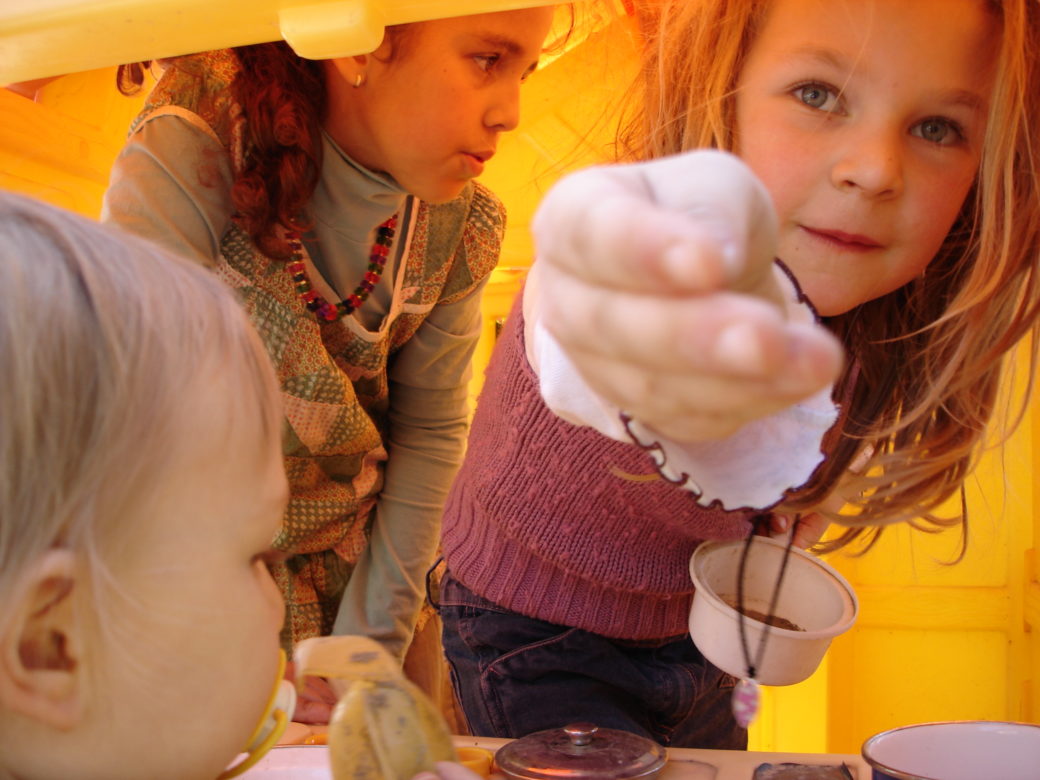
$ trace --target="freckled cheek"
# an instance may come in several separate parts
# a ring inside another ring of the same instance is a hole
[[[780,220],[784,221],[790,211],[804,199],[804,193],[812,188],[812,184],[826,174],[819,169],[818,159],[802,159],[802,152],[798,145],[779,139],[773,142],[751,143],[740,156],[769,192]]]
[[[972,181],[958,180],[939,180],[932,186],[923,191],[908,221],[912,237],[930,247],[933,255],[939,249],[953,225],[963,205]]]
[[[806,204],[813,201],[811,182],[808,186],[802,178],[805,171],[789,170],[782,166],[774,166],[762,174],[755,172],[769,194],[774,211],[782,235],[799,222],[799,215],[805,211]]]

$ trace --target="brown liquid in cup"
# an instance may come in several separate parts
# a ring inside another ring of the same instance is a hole
[[[805,631],[805,629],[785,618],[775,615],[769,616],[757,610],[747,607],[742,610],[739,609],[736,603],[727,599],[723,599],[728,606],[752,619],[771,626],[794,631]]]

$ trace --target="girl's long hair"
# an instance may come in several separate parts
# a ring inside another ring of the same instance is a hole
[[[317,185],[322,163],[321,125],[326,105],[325,78],[321,61],[301,59],[282,41],[234,48],[241,67],[231,86],[232,96],[246,118],[248,155],[243,170],[236,172],[231,195],[237,222],[266,254],[276,257],[288,257],[288,249],[278,237],[278,226],[301,232],[309,227],[306,207]],[[126,96],[141,92],[153,61],[144,61],[119,65],[116,76],[117,89]],[[155,61],[161,69],[168,61]]]
[[[1035,0],[982,0],[995,15],[1003,30],[986,134],[978,176],[948,237],[924,275],[897,290],[824,322],[842,341],[851,359],[834,395],[843,401],[843,426],[826,445],[828,457],[808,484],[787,499],[784,510],[814,512],[832,491],[847,503],[844,511],[826,513],[847,529],[820,549],[838,549],[864,534],[869,548],[885,525],[903,520],[929,531],[965,522],[964,516],[944,518],[936,510],[960,489],[986,443],[986,427],[997,406],[1006,355],[1035,325],[1040,308],[1040,187],[1036,130],[1040,125],[1040,8]],[[618,138],[619,158],[627,160],[651,159],[700,147],[734,149],[736,82],[769,3],[758,0],[647,0],[641,15],[645,49],[639,82]],[[1025,400],[1005,430],[1007,434],[1021,420]],[[1030,355],[1030,377],[1036,362],[1035,338]],[[863,469],[857,454],[868,454]]]

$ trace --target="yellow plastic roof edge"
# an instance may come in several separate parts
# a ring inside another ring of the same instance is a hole
[[[145,60],[176,56],[201,51],[284,39],[302,58],[321,59],[365,53],[379,46],[385,26],[432,19],[555,4],[558,0],[4,0],[0,5],[0,85]]]

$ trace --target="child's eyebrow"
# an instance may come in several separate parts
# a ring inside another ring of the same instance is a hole
[[[979,94],[970,90],[964,89],[952,89],[938,94],[936,99],[944,104],[949,105],[963,106],[973,112],[980,113],[984,110],[987,104]]]
[[[847,67],[847,58],[835,50],[813,45],[807,45],[793,49],[790,56],[794,57],[815,60],[821,64],[840,69]]]
[[[495,33],[478,33],[477,36],[483,44],[486,44],[489,48],[500,49],[513,56],[523,56],[523,48],[518,42],[511,38]]]

